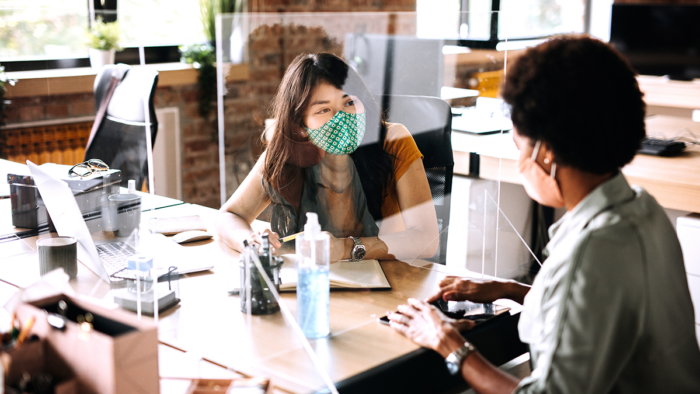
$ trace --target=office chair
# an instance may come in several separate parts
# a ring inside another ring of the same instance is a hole
[[[450,106],[440,98],[424,96],[413,96],[386,95],[376,97],[381,106],[388,113],[388,122],[404,124],[412,135],[419,149],[424,156],[423,162],[428,180],[437,217],[440,234],[438,250],[433,258],[425,259],[435,263],[446,264],[447,239],[449,231],[442,231],[449,227],[450,201],[454,164],[453,153],[451,143],[451,125],[452,117]]]
[[[85,160],[94,158],[101,159],[111,167],[122,171],[122,186],[126,188],[128,180],[135,179],[138,190],[148,177],[146,132],[145,127],[146,118],[144,100],[148,99],[148,108],[151,131],[152,147],[155,143],[158,125],[153,100],[158,81],[158,71],[137,67],[133,68],[123,64],[104,66],[97,75],[94,85],[95,98],[98,111],[96,122],[86,148]],[[103,103],[105,97],[110,101]]]

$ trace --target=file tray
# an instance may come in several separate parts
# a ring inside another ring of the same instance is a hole
[[[40,167],[53,176],[66,182],[72,190],[84,218],[100,214],[102,206],[106,204],[106,197],[112,194],[118,194],[122,175],[120,170],[111,170],[95,173],[86,177],[68,177],[68,171],[72,166],[51,164],[45,164]],[[27,174],[15,174],[9,173],[6,178],[10,188],[10,193],[12,212],[12,224],[16,227],[21,228],[43,230],[48,227],[50,219],[42,199],[31,175]]]
[[[140,321],[134,314],[116,309],[108,309],[84,299],[61,294],[18,306],[17,313],[22,322],[33,315],[36,320],[32,333],[47,341],[57,355],[70,369],[78,384],[79,393],[122,394],[144,392],[159,393],[158,345],[157,328],[151,319],[144,317]],[[47,313],[59,313],[58,303],[61,299],[67,303],[65,329],[59,330],[51,327],[47,320]],[[78,324],[79,317],[89,312],[93,315],[92,329],[85,328],[85,323]]]

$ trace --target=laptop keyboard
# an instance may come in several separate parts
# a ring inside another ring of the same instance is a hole
[[[136,254],[136,250],[130,245],[124,242],[115,242],[117,243],[112,243],[97,245],[96,246],[99,256],[108,275],[112,276],[118,272],[126,270],[128,265],[128,258]]]

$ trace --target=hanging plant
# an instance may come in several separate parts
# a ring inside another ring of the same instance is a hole
[[[198,70],[199,106],[199,112],[202,117],[206,119],[212,110],[216,95],[216,78],[215,61],[216,61],[214,49],[210,44],[196,44],[198,45],[182,46],[179,47],[181,55],[181,61],[188,64],[192,64],[194,68]]]

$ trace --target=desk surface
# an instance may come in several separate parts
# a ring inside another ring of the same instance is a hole
[[[644,155],[637,155],[632,162],[622,169],[630,184],[643,187],[665,208],[694,212],[700,212],[700,152],[700,148],[689,148],[679,156],[669,158]],[[498,180],[517,184],[521,183],[517,169],[519,154],[510,133],[479,136],[453,131],[453,147],[455,159],[455,174],[469,175],[469,152],[480,154],[480,178]],[[668,138],[674,136],[679,130],[686,129],[693,131],[696,135],[700,135],[700,124],[687,119],[657,115],[646,118],[647,135],[662,135]]]
[[[323,387],[323,381],[303,347],[302,342],[295,334],[290,321],[286,321],[281,313],[265,316],[249,316],[240,312],[240,299],[226,293],[238,283],[238,254],[217,239],[190,244],[183,247],[199,258],[207,258],[215,264],[213,272],[186,275],[179,282],[181,304],[161,315],[159,323],[159,340],[172,348],[191,353],[243,375],[259,375],[271,377],[279,389],[290,392],[309,392]],[[340,291],[331,293],[330,312],[331,336],[309,342],[331,379],[337,383],[407,355],[420,348],[376,320],[387,311],[394,310],[409,297],[424,298],[435,290],[440,279],[448,273],[447,268],[417,261],[413,265],[398,261],[385,261],[382,265],[393,289],[389,291]],[[0,280],[25,286],[38,278],[38,260],[35,252],[6,259],[0,263]],[[152,216],[174,216],[199,214],[212,232],[217,211],[199,206],[185,204],[143,213],[142,223]],[[81,263],[77,278],[70,283],[78,294],[92,294],[98,298],[108,299],[109,288]],[[281,294],[284,303],[294,315],[296,310],[296,294]],[[50,234],[43,234],[22,240],[31,245]],[[450,274],[475,275],[469,272],[451,270]],[[515,312],[519,311],[517,304],[510,304]],[[254,226],[264,226],[259,222]]]

